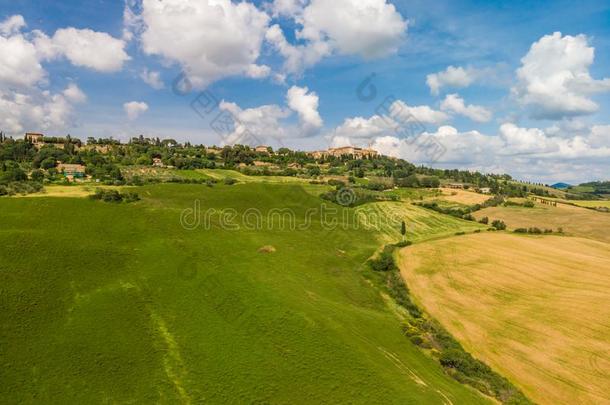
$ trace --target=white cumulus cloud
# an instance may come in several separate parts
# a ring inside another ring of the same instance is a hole
[[[62,132],[75,125],[74,104],[83,101],[84,94],[73,84],[60,93],[53,93],[49,91],[43,91],[33,88],[26,92],[14,91],[4,91],[0,88],[0,127],[7,133],[15,136],[22,135],[25,131],[54,132]]]
[[[444,123],[450,119],[449,115],[444,112],[435,110],[426,105],[414,106],[410,106],[400,100],[396,100],[390,107],[391,116],[398,121],[403,123],[415,121],[419,121],[420,123],[438,125]]]
[[[251,3],[243,2],[235,3],[229,0],[203,0],[199,1],[179,0],[141,0],[141,15],[130,14],[129,22],[139,25],[137,30],[144,52],[151,55],[159,55],[167,61],[179,64],[195,86],[202,87],[222,78],[237,75],[245,75],[256,78],[266,76],[270,70],[257,64],[270,17]]]
[[[465,69],[461,67],[448,66],[446,70],[427,75],[427,79],[426,82],[432,94],[437,95],[443,86],[461,88],[469,86],[475,81],[477,72],[474,69],[470,68]]]
[[[139,115],[147,111],[149,107],[145,102],[132,101],[123,104],[123,108],[129,120],[133,120],[138,119]]]
[[[610,91],[610,78],[599,80],[593,79],[588,71],[594,60],[594,48],[589,45],[588,39],[585,35],[569,36],[556,32],[551,35],[544,36],[532,45],[528,53],[521,59],[522,65],[517,71],[518,84],[511,90],[521,104],[531,108],[531,115],[535,118],[557,119],[567,117],[591,114],[598,110],[598,105],[590,97],[593,93]]]
[[[442,110],[462,115],[476,122],[487,122],[491,120],[492,114],[489,110],[481,106],[475,105],[466,105],[463,99],[457,94],[448,94],[441,104],[441,108]]]
[[[14,15],[1,22],[0,23],[0,34],[8,36],[17,33],[26,26],[25,20],[24,20],[23,16],[19,15]]]
[[[322,119],[318,111],[319,101],[318,95],[314,92],[310,92],[307,87],[292,86],[287,93],[287,103],[290,108],[298,113],[302,129],[305,135],[308,135],[315,132],[321,128],[323,124]]]
[[[27,87],[32,86],[42,81],[46,78],[46,72],[40,62],[35,46],[19,34],[8,37],[0,36],[0,87],[24,86]]]
[[[149,71],[148,69],[144,69],[140,74],[140,78],[147,84],[153,88],[158,90],[163,88],[164,84],[161,78],[160,72],[156,71]]]
[[[83,91],[74,83],[70,83],[67,88],[63,91],[63,95],[70,101],[74,103],[81,103],[86,101],[87,97]]]
[[[276,14],[290,14],[298,26],[294,36],[302,43],[296,44],[289,43],[279,25],[272,26],[266,36],[268,40],[286,60],[284,68],[288,73],[299,73],[306,68],[315,64],[323,58],[332,54],[349,55],[357,55],[366,59],[383,57],[396,52],[406,35],[408,23],[390,2],[383,0],[312,0],[309,4],[299,1],[275,1],[272,8]]]
[[[34,31],[36,47],[41,58],[51,60],[61,57],[68,59],[73,65],[87,68],[102,72],[114,72],[120,70],[130,58],[125,51],[126,42],[121,39],[115,38],[104,32],[98,32],[88,29],[78,29],[70,27],[57,30],[53,36],[49,37],[40,31]]]
[[[280,140],[286,137],[286,128],[281,121],[291,115],[290,110],[284,109],[277,105],[265,105],[253,108],[242,109],[236,103],[221,101],[219,108],[231,114],[234,128],[230,132],[221,134],[223,138],[223,144],[227,145],[238,144],[244,144],[252,146],[273,143],[274,140]]]

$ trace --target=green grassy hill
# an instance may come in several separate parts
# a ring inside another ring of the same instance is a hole
[[[399,320],[362,275],[365,261],[379,246],[370,230],[342,226],[345,217],[339,212],[335,229],[321,226],[320,215],[310,214],[319,208],[322,201],[298,185],[248,184],[214,186],[165,184],[138,188],[142,202],[116,205],[82,198],[0,198],[0,403],[431,403],[458,404],[488,402],[473,390],[454,381],[402,335]],[[259,210],[264,216],[259,229],[253,229],[239,217],[230,222],[239,225],[237,230],[222,229],[219,215],[211,217],[210,230],[203,224],[187,231],[179,221],[185,209],[193,208],[198,200],[202,211],[212,208],[233,215]],[[266,215],[272,208],[291,208],[300,226],[310,217],[312,225],[293,231],[288,224]],[[262,246],[273,246],[275,253],[259,253]]]

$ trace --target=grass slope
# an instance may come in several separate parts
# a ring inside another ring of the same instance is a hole
[[[299,230],[281,229],[278,218],[264,218],[260,230],[250,230],[238,219],[239,230],[221,229],[218,216],[211,219],[211,228],[184,229],[180,223],[181,213],[199,201],[202,209],[233,209],[240,214],[253,207],[264,213],[273,208],[292,208],[301,224],[311,210],[319,208],[320,201],[298,185],[245,184],[229,186],[163,184],[138,188],[142,202],[116,205],[80,198],[0,199],[0,352],[0,403],[435,403],[454,404],[487,402],[474,391],[454,381],[404,337],[396,317],[376,291],[362,278],[363,262],[378,246],[368,230],[324,229],[314,214],[310,228]],[[276,253],[258,253],[260,247],[272,245]]]
[[[481,229],[485,229],[487,227],[472,221],[468,221],[435,212],[404,202],[377,202],[363,205],[356,208],[364,226],[376,232],[383,243],[392,243],[401,239],[401,221],[405,221],[407,232],[406,239],[413,242],[419,242],[430,239],[453,235],[457,232],[470,232]]]
[[[610,245],[587,239],[555,236],[539,237],[510,235],[501,233],[485,233],[423,243],[402,249],[402,273],[417,300],[474,354],[517,384],[534,401],[544,404],[569,403],[610,403],[608,367],[610,319]]]

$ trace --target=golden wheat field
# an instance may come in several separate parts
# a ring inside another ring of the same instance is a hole
[[[610,243],[610,213],[599,212],[594,210],[562,204],[553,207],[536,203],[535,208],[529,208],[510,206],[506,207],[502,206],[492,207],[477,211],[474,215],[477,220],[486,216],[491,220],[500,219],[506,223],[509,229],[536,227],[543,229],[548,228],[556,231],[560,226],[568,235],[590,238]]]
[[[439,198],[446,201],[458,203],[468,205],[481,204],[487,200],[491,197],[490,195],[480,194],[475,192],[458,189],[441,188],[442,195]]]
[[[401,271],[414,296],[432,316],[436,317],[472,354],[480,358],[520,387],[534,401],[544,404],[568,403],[575,404],[610,403],[610,306],[610,244],[583,238],[559,236],[524,236],[501,233],[482,233],[431,241],[405,248],[400,253]]]

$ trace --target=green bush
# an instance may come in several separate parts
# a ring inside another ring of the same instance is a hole
[[[410,341],[414,344],[418,346],[422,346],[424,342],[424,339],[419,335],[415,335],[410,337]]]
[[[393,256],[391,251],[384,250],[383,252],[379,254],[377,258],[369,260],[369,264],[371,268],[375,271],[387,271],[394,270],[396,267]]]
[[[346,186],[346,184],[342,181],[334,179],[331,179],[327,181],[328,185],[336,187],[341,187],[341,188]]]
[[[127,203],[138,201],[141,199],[138,194],[134,192],[128,192],[123,194],[116,190],[109,189],[105,189],[97,188],[94,194],[89,197],[94,200],[100,200],[105,202],[118,203],[125,201]]]
[[[499,220],[494,220],[491,225],[492,225],[493,228],[497,230],[504,230],[506,229],[506,225],[503,221]]]

